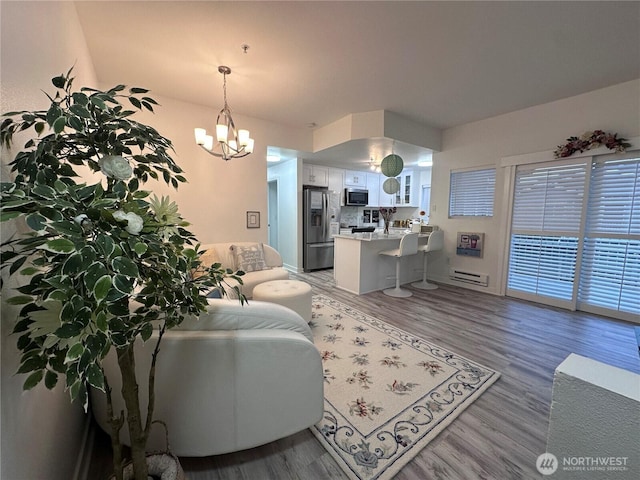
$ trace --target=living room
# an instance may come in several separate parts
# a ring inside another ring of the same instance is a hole
[[[629,62],[632,75],[611,83],[578,92],[568,89],[557,92],[554,100],[536,103],[441,129],[441,150],[434,155],[431,222],[449,233],[444,255],[436,256],[429,265],[431,278],[446,287],[437,295],[453,304],[467,295],[475,301],[490,296],[485,311],[497,308],[493,301],[502,298],[507,287],[504,273],[508,215],[506,175],[496,178],[496,200],[492,218],[464,219],[448,217],[450,175],[451,171],[516,165],[523,155],[549,155],[569,137],[600,128],[627,138],[637,149],[640,136],[638,54],[637,2],[601,2],[601,12],[622,8],[633,27],[625,28],[633,45],[616,52]],[[174,198],[197,237],[205,243],[232,241],[267,242],[267,232],[264,220],[260,228],[247,228],[246,212],[258,210],[266,220],[267,176],[266,151],[270,144],[296,151],[313,152],[313,133],[306,125],[293,127],[252,116],[250,97],[245,108],[238,107],[246,92],[239,80],[249,75],[236,70],[229,78],[230,102],[236,123],[249,129],[257,142],[256,152],[241,160],[225,162],[207,156],[193,141],[193,127],[211,124],[219,108],[177,99],[167,94],[150,93],[161,105],[154,114],[141,114],[139,118],[155,127],[174,142],[176,160],[184,169],[189,182],[178,191],[159,184],[154,192]],[[125,49],[136,49],[134,44],[89,46],[85,21],[78,12],[90,7],[79,2],[2,2],[2,111],[42,108],[47,103],[43,92],[51,92],[50,79],[74,66],[75,86],[112,87],[111,74],[99,69],[99,56],[109,53],[117,59]],[[14,375],[19,362],[14,339],[9,333],[15,311],[2,305],[2,472],[8,479],[73,478],[78,454],[85,443],[86,417],[79,405],[70,405],[64,388],[49,391],[42,387],[23,394],[21,375]],[[459,231],[485,232],[486,251],[481,259],[469,258],[455,255],[455,233]],[[615,339],[608,347],[620,348],[618,362],[638,373],[639,369],[629,359],[629,349],[635,339],[622,339],[623,324],[631,331],[630,323],[611,321]],[[490,279],[489,287],[470,287],[449,280],[451,266],[486,273]],[[199,80],[186,75],[184,90],[192,80],[211,85],[211,101],[219,105],[221,92],[215,85],[217,61],[203,58]],[[290,256],[292,265],[300,266],[298,240],[294,246],[280,246],[283,257]],[[417,303],[410,319],[433,308],[426,298]],[[473,76],[475,59],[466,59],[470,75],[457,85],[461,92]],[[388,307],[382,297],[372,298],[370,314]],[[237,53],[249,70],[251,55],[258,55],[259,45],[247,53]],[[113,18],[127,17],[127,9],[115,3]],[[287,78],[274,67],[270,74],[275,85]],[[3,150],[2,177],[7,178],[9,159]],[[566,320],[571,313],[540,307]],[[178,68],[161,60],[156,74],[161,77],[163,68]],[[118,22],[104,20],[103,29],[114,29]],[[523,89],[541,79],[521,79]],[[521,328],[512,319],[503,328]],[[300,231],[282,232],[297,240]],[[580,336],[580,330],[570,330],[567,337]],[[316,285],[319,290],[327,278],[320,276]],[[516,306],[517,315],[532,311]],[[590,342],[596,342],[597,332],[590,332]],[[291,161],[300,170],[302,158]],[[3,227],[3,241],[12,233]],[[462,350],[467,339],[461,338],[457,345]],[[544,52],[535,61],[545,63]],[[349,297],[333,293],[346,303]],[[546,363],[562,361],[554,356]],[[401,312],[401,304],[390,304]],[[419,334],[425,336],[427,328],[421,328]],[[135,73],[135,59],[129,68]],[[272,104],[274,110],[287,107]],[[300,202],[294,192],[292,202]],[[444,321],[447,315],[433,317]],[[471,314],[471,303],[464,307]],[[583,28],[593,32],[592,24]],[[544,386],[549,389],[551,377]],[[612,26],[602,31],[612,32]]]

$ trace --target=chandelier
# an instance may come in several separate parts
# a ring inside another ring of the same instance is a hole
[[[227,101],[226,88],[226,76],[231,73],[231,69],[226,66],[219,66],[218,71],[222,74],[224,79],[223,83],[224,105],[217,117],[216,124],[216,140],[215,145],[213,136],[207,134],[206,129],[202,128],[195,128],[195,142],[211,155],[221,158],[226,161],[235,158],[241,158],[253,152],[254,145],[254,141],[250,136],[249,130],[243,129],[236,130]]]

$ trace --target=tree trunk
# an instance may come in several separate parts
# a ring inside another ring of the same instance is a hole
[[[138,394],[138,386],[135,373],[135,365],[134,346],[130,345],[117,351],[118,361],[122,377],[122,395],[125,403],[127,415],[127,423],[130,436],[131,446],[131,451],[135,480],[147,480],[148,476],[148,472],[146,460],[146,447],[147,435],[144,429],[140,411],[140,406]]]
[[[120,431],[124,423],[123,412],[116,418],[113,411],[112,390],[105,375],[105,392],[107,400],[107,410],[110,428],[110,434],[112,450],[114,475],[115,475],[115,480],[123,480],[122,446],[120,442]]]

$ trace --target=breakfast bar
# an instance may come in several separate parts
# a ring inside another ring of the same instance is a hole
[[[362,233],[340,234],[334,236],[334,277],[337,287],[356,294],[363,294],[392,287],[395,283],[396,265],[394,258],[379,255],[379,252],[398,248],[403,235],[399,233],[384,234],[376,232],[372,233]],[[420,280],[422,276],[422,255],[412,255],[401,259],[401,284]],[[419,234],[419,246],[427,243],[429,234]]]

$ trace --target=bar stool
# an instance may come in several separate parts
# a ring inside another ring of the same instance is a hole
[[[423,252],[424,261],[423,268],[423,278],[421,282],[415,282],[410,285],[416,288],[426,290],[433,290],[438,288],[437,285],[427,282],[427,260],[429,252],[435,251],[443,249],[444,239],[444,232],[441,230],[435,230],[428,236],[427,244],[419,248],[419,251]]]
[[[382,292],[388,296],[397,297],[409,297],[413,295],[410,291],[400,288],[400,262],[402,257],[417,254],[418,250],[418,233],[407,233],[401,239],[400,244],[398,249],[383,251],[379,252],[379,255],[385,255],[397,258],[396,259],[396,284],[395,288],[386,289]]]

